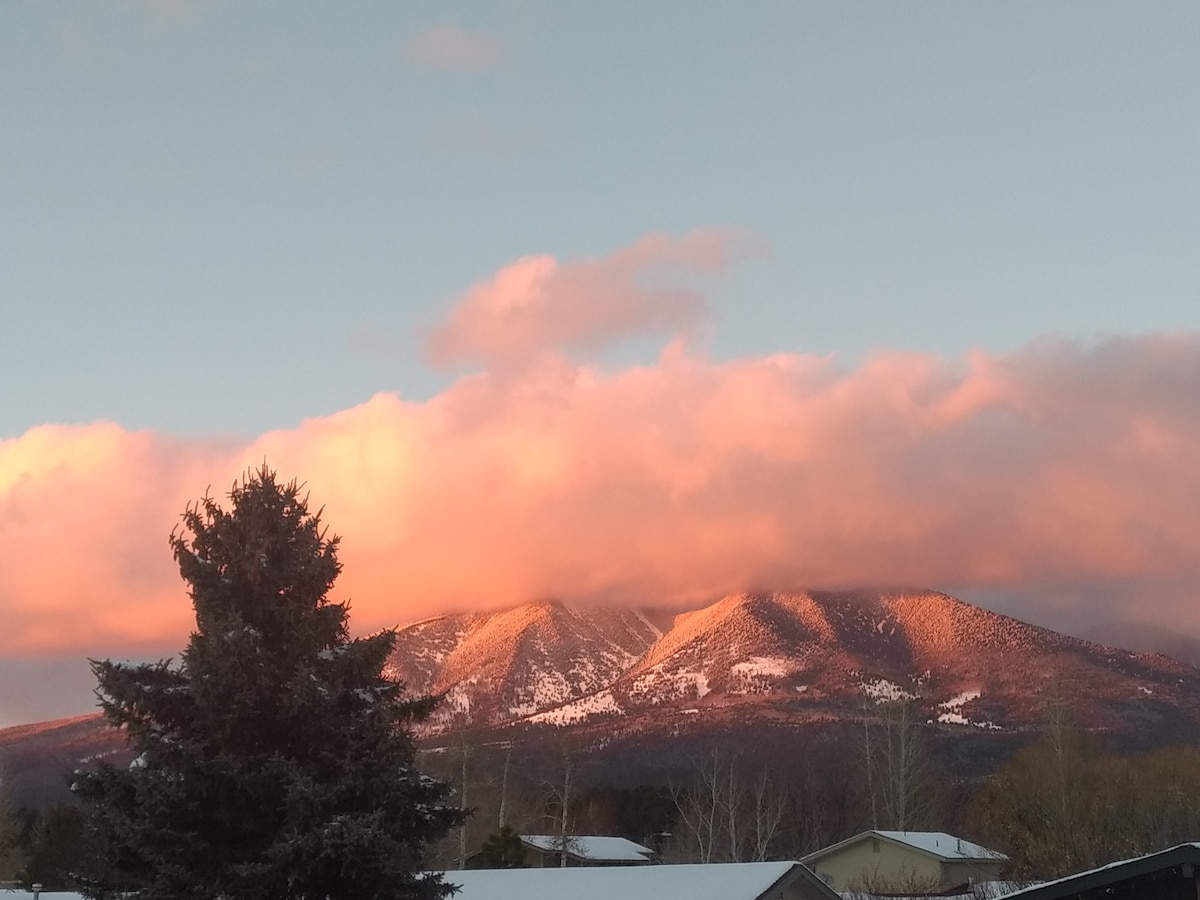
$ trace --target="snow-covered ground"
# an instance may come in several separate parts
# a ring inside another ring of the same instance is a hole
[[[861,687],[864,694],[879,703],[893,701],[915,699],[915,695],[895,683],[883,678],[862,681]]]
[[[977,690],[963,692],[940,704],[938,708],[945,710],[937,716],[937,721],[946,724],[970,725],[971,723],[962,713],[962,709],[965,704],[980,698],[981,692]]]
[[[605,714],[621,714],[623,710],[616,700],[611,691],[606,690],[531,716],[526,721],[533,723],[561,726],[576,724],[596,715]]]

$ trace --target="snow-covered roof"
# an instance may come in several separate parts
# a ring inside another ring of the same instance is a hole
[[[990,860],[994,861],[1007,860],[1007,856],[982,846],[943,832],[883,831],[877,831],[880,836],[902,843],[949,860]]]
[[[568,897],[572,900],[660,900],[665,897],[678,897],[690,900],[760,900],[773,886],[803,878],[812,886],[812,897],[838,898],[797,862],[760,862],[616,867],[542,868],[451,871],[444,874],[445,881],[461,888],[454,900],[558,900]]]
[[[870,837],[880,838],[904,845],[947,861],[1004,861],[1009,858],[1001,853],[943,832],[930,832],[871,830],[854,836],[804,857],[805,863],[814,860]]]
[[[654,850],[621,837],[583,835],[585,836],[567,836],[566,841],[566,848],[569,855],[585,860],[603,862],[644,862],[652,855]],[[555,853],[561,851],[564,838],[556,835],[520,835],[520,840],[525,844],[537,850],[548,853]]]
[[[39,900],[85,900],[82,894],[71,892],[47,891],[40,891],[38,895]],[[0,894],[0,900],[32,900],[34,894],[30,891],[15,889],[1,889]]]

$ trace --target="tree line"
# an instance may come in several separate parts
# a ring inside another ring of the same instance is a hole
[[[649,845],[668,862],[708,862],[795,859],[869,828],[898,829],[898,801],[889,801],[874,778],[868,783],[863,743],[846,732],[833,740],[814,737],[813,746],[789,762],[754,760],[731,749],[715,749],[668,783],[615,786],[590,770],[585,753],[573,763],[576,795],[568,800],[566,829],[562,828],[561,782],[565,774],[564,750],[509,743],[473,745],[466,770],[473,814],[426,849],[422,865],[435,869],[529,864],[514,838],[519,833],[615,834]],[[908,783],[907,830],[946,830],[1008,854],[1011,860],[1008,877],[1023,881],[1058,877],[1200,838],[1200,747],[1177,744],[1131,754],[1108,747],[1103,737],[1067,727],[1043,731],[990,774],[976,778],[952,778],[929,733],[923,735],[926,775]],[[73,801],[36,811],[8,809],[0,819],[0,880],[64,890],[73,886],[72,874],[94,876],[103,863],[86,829],[86,810]],[[444,749],[421,755],[421,767],[458,788],[464,770],[458,752]]]
[[[470,798],[477,812],[450,838],[434,844],[430,858],[445,870],[471,865],[471,857],[505,828],[517,833],[562,834],[616,834],[650,846],[669,862],[712,862],[796,859],[868,829],[947,831],[1009,855],[1009,877],[1022,881],[1054,878],[1200,838],[1200,746],[1182,743],[1132,753],[1110,745],[1105,736],[1068,723],[1059,705],[1047,712],[1044,724],[989,772],[968,772],[952,757],[953,745],[921,715],[914,701],[883,702],[865,709],[859,725],[814,729],[779,754],[750,754],[731,738],[697,754],[668,779],[631,786],[614,786],[611,771],[565,741],[481,743],[464,731],[426,757],[428,768]]]

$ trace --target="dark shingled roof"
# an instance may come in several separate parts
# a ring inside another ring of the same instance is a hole
[[[1200,843],[1187,843],[1148,855],[1118,862],[1006,895],[1003,900],[1086,900],[1103,897],[1107,900],[1130,900],[1153,897],[1157,900],[1170,900],[1177,897],[1192,900],[1200,895],[1197,885],[1197,875],[1200,871]]]

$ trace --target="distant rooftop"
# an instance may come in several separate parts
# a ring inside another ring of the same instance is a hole
[[[944,832],[889,831],[876,831],[878,835],[936,855],[948,860],[1007,860],[1006,855]]]
[[[548,868],[451,871],[444,873],[445,882],[461,888],[454,900],[652,900],[681,897],[687,900],[763,900],[776,895],[772,889],[799,882],[808,888],[801,896],[837,900],[837,896],[801,865],[794,862],[699,864],[597,868]]]
[[[653,855],[654,851],[647,847],[621,837],[581,835],[583,836],[566,836],[566,851],[577,858],[597,862],[643,862]],[[520,835],[520,840],[525,844],[543,853],[556,853],[562,851],[564,838],[556,835]]]
[[[884,830],[873,830],[858,834],[833,845],[821,849],[804,857],[803,861],[808,862],[872,836],[904,845],[946,861],[1005,861],[1008,857],[1001,853],[944,832],[892,831]]]

